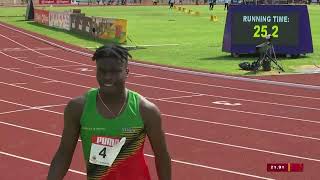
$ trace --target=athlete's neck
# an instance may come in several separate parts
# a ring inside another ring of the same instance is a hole
[[[115,93],[107,93],[99,90],[98,93],[100,93],[100,95],[103,101],[108,104],[115,104],[122,103],[126,100],[127,96],[127,91],[129,91],[126,88],[122,89],[122,90]]]

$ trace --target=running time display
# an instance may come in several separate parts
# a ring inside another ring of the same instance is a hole
[[[232,44],[243,45],[257,45],[261,43],[266,41],[265,39],[268,34],[272,35],[272,40],[273,44],[279,45],[290,46],[296,46],[299,42],[299,18],[298,13],[294,12],[287,12],[283,13],[279,12],[234,12],[232,19]]]

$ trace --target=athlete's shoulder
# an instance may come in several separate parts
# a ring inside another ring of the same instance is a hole
[[[141,95],[139,95],[140,103],[140,112],[141,116],[145,119],[145,118],[149,119],[150,118],[159,117],[160,115],[160,111],[158,107],[152,102],[148,100],[148,99]]]
[[[83,96],[79,96],[74,98],[70,100],[65,108],[65,109],[64,113],[66,114],[67,113],[73,116],[79,115],[80,113],[81,115],[85,104],[85,95],[81,95]]]

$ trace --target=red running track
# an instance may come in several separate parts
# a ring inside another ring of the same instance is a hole
[[[318,171],[320,167],[320,100],[318,81],[308,80],[308,86],[284,83],[269,81],[254,81],[243,78],[225,76],[210,74],[184,73],[159,67],[150,67],[146,65],[132,63],[130,67],[130,76],[127,83],[128,87],[141,93],[160,107],[162,114],[164,128],[169,149],[173,163],[173,180],[204,180],[221,179],[225,180],[242,179],[266,179],[315,180],[319,178]],[[81,95],[92,87],[96,87],[94,63],[88,57],[56,47],[14,29],[9,25],[0,24],[0,86],[1,90],[0,107],[0,157],[1,163],[0,167],[1,179],[45,179],[49,164],[58,146],[63,126],[63,110],[66,104],[72,97]],[[70,169],[65,179],[85,179],[85,170],[81,148],[81,142],[79,141]],[[292,172],[272,173],[267,171],[267,163],[304,163],[304,172]],[[153,179],[157,178],[150,145],[147,141],[145,148],[146,160],[149,166]],[[82,50],[54,40],[48,40],[69,48]],[[287,82],[293,83],[292,75]],[[281,81],[286,82],[285,75]]]

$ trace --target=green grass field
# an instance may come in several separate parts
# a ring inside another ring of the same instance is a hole
[[[47,9],[62,10],[77,8],[81,8],[81,11],[88,16],[97,16],[123,18],[128,20],[128,36],[133,42],[128,40],[126,45],[158,45],[160,46],[147,47],[130,51],[135,60],[188,68],[204,71],[229,74],[248,75],[255,75],[252,73],[245,71],[239,69],[238,64],[244,61],[252,61],[257,58],[248,56],[237,58],[231,57],[229,53],[222,52],[222,44],[226,13],[221,5],[214,6],[214,13],[218,18],[218,22],[209,21],[210,13],[206,4],[201,6],[183,6],[185,7],[200,12],[200,16],[191,15],[176,10],[170,11],[167,6],[129,6],[125,7],[121,6],[79,7],[52,7]],[[95,47],[101,45],[101,42],[96,42],[89,38],[73,34],[69,32],[43,26],[30,22],[24,21],[25,8],[21,7],[2,7],[1,10],[0,20],[7,23],[57,39],[61,40],[68,43],[83,47]],[[313,42],[314,53],[296,59],[286,58],[281,58],[281,63],[284,67],[287,73],[294,73],[299,68],[305,65],[313,66],[314,61],[320,61],[320,55],[319,51],[320,45],[320,21],[318,20],[320,16],[320,5],[310,5],[309,10]],[[274,71],[270,72],[259,72],[257,75],[275,74]]]

